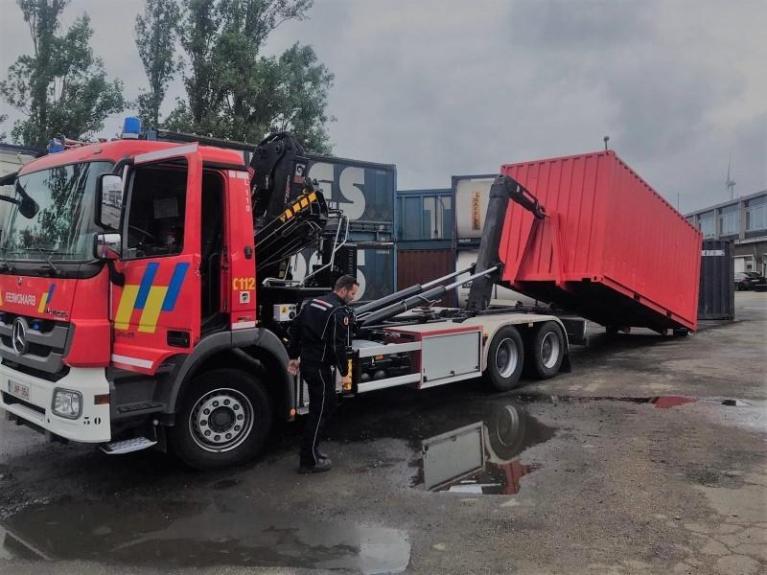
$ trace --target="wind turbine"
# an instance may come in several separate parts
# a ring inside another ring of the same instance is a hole
[[[730,153],[730,157],[728,162],[728,166],[726,180],[725,184],[730,196],[730,200],[734,200],[734,190],[736,183],[735,181],[731,179],[731,162],[732,156]]]

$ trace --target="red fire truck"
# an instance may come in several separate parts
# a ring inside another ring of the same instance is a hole
[[[345,219],[305,177],[306,160],[301,146],[287,134],[272,134],[257,146],[169,133],[146,136],[135,131],[118,140],[71,147],[33,161],[0,183],[13,186],[12,193],[0,197],[7,204],[0,244],[0,405],[10,419],[43,432],[52,439],[97,444],[107,453],[118,454],[154,446],[171,451],[192,467],[211,469],[256,457],[277,420],[291,420],[307,409],[305,386],[287,373],[286,330],[304,299],[328,290],[318,278],[334,267],[333,258],[345,241]],[[490,200],[494,202],[476,267],[357,306],[357,338],[352,346],[353,380],[340,394],[351,395],[399,385],[426,388],[484,375],[497,390],[517,386],[524,363],[539,377],[551,377],[568,364],[568,334],[579,328],[550,315],[531,313],[487,313],[488,287],[499,278],[498,244],[509,199],[541,218],[546,214],[531,195],[509,177],[500,177]],[[324,266],[300,282],[291,279],[290,258],[314,241],[330,244]],[[473,280],[468,310],[442,310],[431,307],[445,291]]]

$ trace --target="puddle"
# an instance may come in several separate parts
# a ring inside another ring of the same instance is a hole
[[[511,403],[497,403],[491,405],[484,419],[425,439],[421,442],[421,455],[419,472],[413,484],[432,491],[480,494],[515,494],[520,490],[520,478],[540,467],[523,463],[516,457],[529,447],[550,440],[554,435],[556,430],[542,424],[520,407]]]
[[[0,558],[36,559],[45,561],[66,560],[89,560],[136,565],[162,565],[180,568],[228,565],[259,567],[270,566],[347,570],[364,573],[399,573],[406,569],[410,560],[410,543],[406,531],[342,521],[324,522],[300,513],[239,504],[230,508],[220,502],[205,504],[178,502],[164,502],[133,505],[124,503],[65,500],[45,505],[34,505],[6,520],[0,530]]]
[[[636,397],[589,396],[571,396],[549,395],[521,394],[514,396],[516,400],[527,403],[546,401],[553,403],[561,402],[565,403],[569,403],[605,401],[613,401],[640,404],[652,404],[659,409],[665,409],[679,406],[698,401],[696,398],[672,395],[668,396]]]

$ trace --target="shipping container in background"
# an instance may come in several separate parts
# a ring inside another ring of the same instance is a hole
[[[390,234],[393,229],[397,179],[396,166],[329,156],[310,155],[309,160],[308,177],[315,180],[328,201],[337,205],[349,219],[353,230],[367,230],[373,232],[387,230]]]
[[[479,174],[477,175],[460,175],[452,176],[452,190],[455,200],[455,216],[456,244],[458,248],[478,248],[482,234],[488,204],[490,187],[498,174]]]
[[[502,173],[509,175],[535,195],[546,210],[546,217],[533,224],[534,216],[517,204],[509,203],[499,252],[504,265],[502,280],[508,285],[534,298],[553,303],[611,329],[646,327],[662,332],[669,329],[694,330],[697,325],[701,233],[634,172],[612,151],[586,154],[502,166]]]
[[[436,189],[410,190],[401,190],[397,192],[397,239],[398,245],[402,250],[417,249],[426,249],[430,250],[452,248],[454,244],[455,217],[453,191],[449,188],[438,188]]]
[[[397,191],[397,289],[403,289],[418,284],[422,284],[455,272],[454,228],[455,224],[453,195],[451,188],[436,188],[434,189],[402,190]],[[455,306],[456,302],[454,292],[441,299],[439,305]]]
[[[704,240],[702,244],[698,315],[698,320],[734,320],[734,264],[733,255],[734,245],[732,240]]]
[[[395,251],[393,243],[386,246],[379,244],[354,243],[354,247],[356,251],[356,276],[360,284],[358,295],[358,300],[370,300],[382,297],[395,291],[396,280],[395,271]],[[313,249],[307,249],[293,257],[291,262],[292,270],[292,280],[303,280],[312,268],[321,263],[319,254]]]
[[[404,289],[417,284],[423,284],[455,272],[456,252],[452,247],[438,249],[420,249],[398,250],[397,281],[397,289]],[[451,306],[457,305],[455,290],[441,299],[438,305]]]

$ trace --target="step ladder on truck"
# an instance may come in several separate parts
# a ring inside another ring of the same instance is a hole
[[[173,452],[190,466],[204,469],[236,464],[259,455],[275,422],[294,419],[307,406],[304,385],[288,374],[286,344],[289,325],[304,300],[327,292],[331,286],[316,285],[317,274],[300,282],[291,279],[290,260],[300,250],[324,241],[322,269],[330,265],[348,237],[348,219],[332,207],[306,177],[307,158],[301,145],[288,134],[273,134],[257,145],[169,132],[143,133],[130,121],[121,139],[90,144],[68,143],[65,150],[36,159],[3,180],[10,208],[0,241],[0,404],[10,420],[45,433],[52,440],[95,444],[112,455],[154,446]],[[400,385],[423,389],[483,375],[498,391],[515,388],[525,365],[538,377],[551,377],[568,365],[571,325],[552,315],[489,310],[489,287],[500,278],[499,243],[509,200],[534,214],[527,233],[547,217],[543,208],[527,190],[508,176],[499,176],[493,188],[492,218],[487,219],[478,260],[473,268],[357,306],[351,384],[337,392],[348,396]],[[472,280],[470,303],[465,309],[433,308],[441,293]]]

